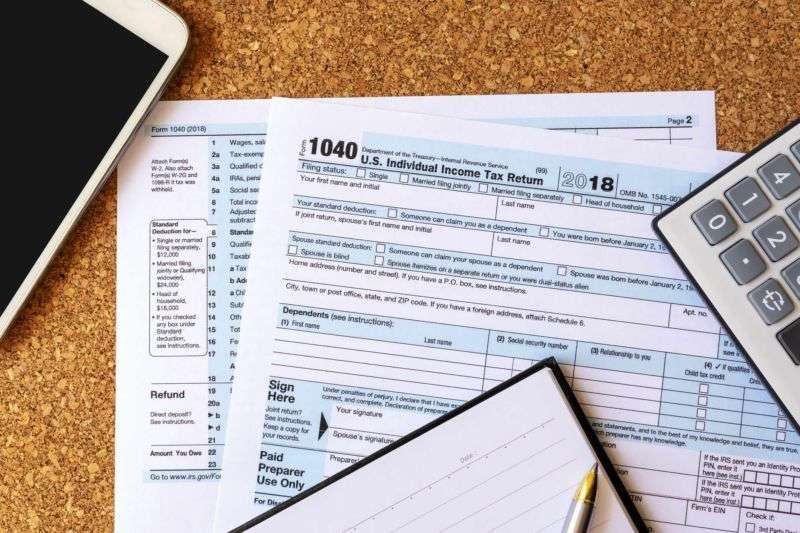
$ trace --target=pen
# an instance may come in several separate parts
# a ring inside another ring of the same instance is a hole
[[[594,506],[597,488],[597,463],[594,463],[591,469],[588,471],[579,485],[571,503],[566,520],[562,529],[562,533],[585,533],[588,529],[589,524]]]

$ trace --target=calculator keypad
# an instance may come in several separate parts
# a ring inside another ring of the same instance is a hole
[[[798,241],[785,222],[780,216],[774,216],[758,227],[753,232],[754,236],[767,255],[773,262],[777,262],[798,248]]]
[[[758,185],[755,179],[747,177],[728,190],[725,195],[739,217],[745,222],[749,222],[755,219],[768,210],[771,204],[768,198]]]
[[[774,264],[797,252],[800,245],[794,231],[800,232],[800,174],[797,169],[800,164],[800,139],[790,146],[789,154],[779,153],[757,168],[761,183],[755,178],[745,175],[734,185],[724,191],[724,198],[713,199],[691,214],[692,220],[709,245],[715,246],[738,232],[739,224],[728,209],[733,210],[741,223],[757,222],[751,237],[758,243],[757,247],[749,238],[741,238],[718,254],[720,260],[738,285],[746,285],[755,281],[770,269],[763,254]],[[800,298],[800,257],[795,257],[792,263],[782,269],[779,277],[770,277],[748,290],[747,297],[766,325],[776,324],[791,314],[796,308],[780,277],[795,297]],[[775,335],[796,364],[800,364],[800,318]],[[777,215],[759,221],[771,208],[775,200],[780,205],[785,200],[787,204],[784,209],[789,221]]]
[[[786,155],[779,154],[757,170],[759,174],[766,185],[775,198],[780,200],[785,198],[800,188],[800,175],[795,167]]]
[[[800,425],[800,117],[751,153],[733,163],[703,186],[695,189],[680,203],[664,211],[653,223],[654,228],[687,273],[690,279],[758,370],[763,381],[783,402],[780,406]],[[778,441],[789,441],[785,432],[779,431],[774,438]]]
[[[724,240],[734,233],[737,229],[737,225],[729,212],[720,200],[714,200],[692,214],[692,219],[709,244],[715,245]]]

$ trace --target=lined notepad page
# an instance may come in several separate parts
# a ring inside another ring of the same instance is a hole
[[[576,486],[596,459],[592,449],[550,369],[545,368],[495,395],[257,525],[252,531],[377,532],[560,532]],[[601,470],[597,504],[592,521],[592,531],[622,532],[635,530],[605,475]]]

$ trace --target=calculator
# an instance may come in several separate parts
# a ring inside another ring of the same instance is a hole
[[[800,416],[800,121],[795,120],[784,129],[692,192],[653,221],[654,230],[667,246],[692,282],[758,372],[764,385],[771,389],[780,406],[797,426]]]

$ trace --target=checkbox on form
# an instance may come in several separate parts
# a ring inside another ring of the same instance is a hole
[[[695,425],[696,430],[701,431],[705,430],[705,422],[700,420],[699,420],[697,421],[696,422],[696,427]]]
[[[582,197],[583,196],[575,194],[577,195],[573,195],[573,204],[582,204]]]
[[[380,266],[384,264],[384,257],[379,255],[375,257],[375,265],[379,265]]]
[[[698,408],[697,411],[697,418],[705,418],[707,413],[706,409],[702,408]]]
[[[400,183],[408,183],[409,181],[409,175],[407,174],[401,174],[399,179]]]
[[[376,248],[376,253],[384,253],[385,251],[385,244],[383,243],[377,243]]]
[[[288,250],[288,254],[291,255],[296,255],[297,251],[297,246],[295,245],[289,245]]]
[[[488,190],[488,185],[484,183],[480,183],[478,188],[479,192],[487,192]]]
[[[699,396],[698,399],[698,404],[701,405],[706,406],[708,403],[708,397],[706,396]]]
[[[541,227],[539,233],[541,237],[548,237],[549,235],[549,228],[545,227]]]
[[[397,209],[395,208],[392,208],[388,209],[388,217],[391,218],[396,218],[397,216]]]
[[[359,177],[364,177],[365,175],[365,169],[361,168],[358,168],[356,171],[356,176]]]
[[[559,266],[557,270],[557,274],[560,276],[566,276],[567,272],[567,268],[564,266]]]

